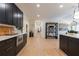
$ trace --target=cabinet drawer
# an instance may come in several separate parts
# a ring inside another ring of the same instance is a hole
[[[15,37],[8,39],[0,42],[0,55],[3,56],[11,56],[16,55],[16,37]]]
[[[7,42],[0,42],[0,47],[3,47],[6,43]]]
[[[16,55],[16,51],[15,51],[14,47],[10,47],[5,50],[0,52],[0,56],[12,56]]]

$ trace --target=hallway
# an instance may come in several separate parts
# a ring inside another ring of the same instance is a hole
[[[27,44],[21,51],[18,55],[19,56],[64,56],[65,54],[59,49],[58,48],[58,39],[44,39],[40,37],[42,36],[38,35],[35,37],[27,39]]]

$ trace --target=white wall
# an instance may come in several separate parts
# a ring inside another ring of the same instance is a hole
[[[47,22],[51,22],[58,23],[58,20],[52,19],[38,19],[40,20],[36,20],[36,22],[41,22],[41,26],[40,24],[41,28],[41,37],[44,38],[45,38],[45,26]],[[37,30],[36,28],[35,31]]]
[[[23,33],[25,33],[27,28],[27,34],[28,36],[27,37],[29,38],[29,22],[27,16],[27,14],[23,13]],[[26,28],[26,27],[26,23],[28,27]]]

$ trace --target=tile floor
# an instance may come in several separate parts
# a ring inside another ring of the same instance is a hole
[[[27,39],[27,43],[25,47],[22,49],[18,55],[19,56],[66,56],[64,52],[60,50],[58,44],[59,46],[58,39],[44,39],[40,37],[36,36],[38,37],[35,37]]]

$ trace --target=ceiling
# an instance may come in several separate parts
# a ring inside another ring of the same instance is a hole
[[[63,8],[59,8],[59,5],[61,5],[61,3],[39,3],[40,4],[40,7],[38,8],[36,7],[36,3],[18,3],[16,4],[25,13],[27,14],[27,16],[29,19],[51,19],[52,18],[60,17],[64,15],[67,15],[66,17],[68,17],[69,16],[70,17],[71,15],[73,15],[73,12],[74,12],[74,6],[77,5],[75,3],[64,3],[62,4],[64,7]],[[37,16],[38,13],[40,16],[39,18]],[[70,16],[69,15],[70,15]]]

